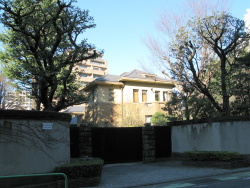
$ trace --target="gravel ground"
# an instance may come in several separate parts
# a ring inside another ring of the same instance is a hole
[[[182,166],[180,161],[173,160],[164,161],[160,162],[145,164],[141,162],[132,163],[112,164],[104,165],[102,175],[102,181],[98,187],[101,188],[116,188],[135,187],[145,185],[151,185],[161,183],[195,178],[230,173],[234,172],[250,170],[250,168],[229,169],[207,168],[201,168],[186,166]]]

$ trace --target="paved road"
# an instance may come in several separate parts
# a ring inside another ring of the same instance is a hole
[[[166,184],[173,181],[173,188],[192,186],[200,186],[199,182],[189,182],[183,180],[193,180],[198,178],[209,177],[217,175],[229,174],[234,173],[242,173],[248,171],[250,172],[250,167],[246,168],[234,169],[230,170],[226,169],[210,168],[200,168],[189,166],[182,166],[181,161],[169,160],[153,163],[145,164],[141,162],[134,163],[114,164],[104,166],[102,176],[102,181],[98,188],[119,188],[144,187],[153,187],[154,185],[159,187],[172,184]],[[177,187],[174,182],[181,183],[181,185],[177,184]],[[184,181],[182,182],[176,182],[178,181]],[[214,179],[219,181],[219,179]],[[237,186],[233,188],[238,188]],[[213,183],[212,181],[209,183]],[[216,183],[216,181],[213,182]]]
[[[250,171],[246,172],[234,173],[223,175],[213,176],[202,178],[192,179],[183,181],[179,181],[168,183],[164,183],[155,185],[141,186],[138,187],[142,188],[203,188],[201,187],[208,188],[249,188],[250,186]]]

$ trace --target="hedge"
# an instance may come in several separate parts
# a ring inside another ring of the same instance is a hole
[[[222,151],[190,151],[188,152],[184,152],[184,154],[185,158],[194,161],[224,161],[226,162],[240,160],[244,157],[236,152]]]
[[[65,173],[69,179],[74,179],[85,178],[96,177],[101,176],[102,170],[102,169],[104,162],[103,160],[98,158],[94,158],[89,160],[78,158],[72,158],[70,163],[60,166],[55,169],[55,172],[60,173]]]

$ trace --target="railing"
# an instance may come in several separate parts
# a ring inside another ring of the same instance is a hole
[[[19,175],[14,175],[4,176],[0,176],[0,179],[7,178],[15,178],[24,177],[39,176],[63,176],[65,180],[64,179],[65,188],[68,188],[68,179],[66,175],[67,174],[61,173],[48,173],[44,174],[35,174]]]

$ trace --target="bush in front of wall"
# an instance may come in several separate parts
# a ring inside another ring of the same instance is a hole
[[[194,161],[224,161],[226,162],[238,160],[242,160],[243,158],[244,157],[236,152],[222,151],[188,151],[190,152],[185,152],[184,155],[186,159]]]
[[[55,172],[59,173],[63,173],[66,174],[71,184],[76,184],[82,186],[91,186],[98,185],[101,181],[102,168],[104,163],[103,159],[97,158],[91,158],[87,159],[83,158],[72,158],[70,163],[66,164],[60,166],[55,169]]]

